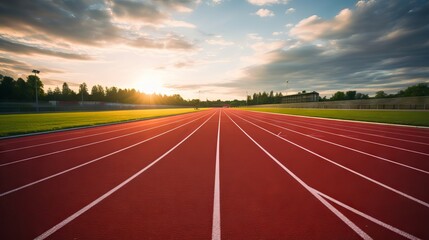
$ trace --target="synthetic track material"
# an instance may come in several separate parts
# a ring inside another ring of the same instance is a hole
[[[136,122],[0,140],[0,239],[247,239],[429,239],[429,129],[342,121],[226,109],[213,109],[189,114]]]

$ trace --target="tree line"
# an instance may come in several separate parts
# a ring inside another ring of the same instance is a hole
[[[33,75],[29,75],[26,80],[19,78],[16,80],[11,77],[0,75],[0,98],[4,101],[34,101],[37,90],[39,100],[44,101],[95,101],[110,102],[130,104],[153,104],[176,105],[188,105],[192,103],[192,101],[186,101],[178,94],[169,95],[155,94],[146,94],[133,89],[123,89],[115,87],[104,87],[100,85],[94,85],[89,91],[89,89],[86,83],[79,84],[78,93],[71,89],[67,83],[63,83],[62,88],[56,87],[53,89],[49,89],[45,92],[43,83],[38,76]]]
[[[220,101],[222,100],[211,101],[207,100],[202,102],[198,99],[186,100],[182,98],[179,94],[168,95],[156,94],[146,94],[134,89],[123,89],[115,87],[104,87],[100,85],[95,85],[89,90],[87,84],[83,83],[79,85],[78,92],[73,91],[66,82],[59,88],[49,89],[45,92],[43,83],[38,76],[33,75],[29,75],[26,80],[19,78],[16,80],[8,76],[4,76],[0,74],[0,100],[5,101],[34,101],[37,87],[37,93],[40,101],[95,101],[110,102],[130,104],[152,104],[175,105],[183,105],[205,107],[217,107],[226,105],[233,106],[238,106],[281,103],[284,95],[280,92],[276,93],[272,91],[255,93],[248,95],[246,100]],[[374,98],[387,98],[400,97],[423,96],[429,96],[429,88],[428,83],[420,83],[409,87],[394,94],[388,94],[383,91],[376,92]],[[360,93],[356,91],[338,91],[329,98],[326,97],[320,98],[320,101],[333,101],[346,100],[367,99],[372,98],[367,94]],[[306,94],[305,90],[297,94]]]
[[[428,83],[420,83],[411,86],[399,91],[395,94],[388,94],[384,91],[378,91],[376,92],[374,97],[371,98],[386,98],[405,97],[428,96],[429,96],[429,87]],[[339,91],[334,94],[333,94],[331,98],[328,99],[325,97],[320,100],[329,100],[333,101],[342,100],[369,99],[370,97],[366,94],[358,93],[355,91],[349,91],[345,92]]]

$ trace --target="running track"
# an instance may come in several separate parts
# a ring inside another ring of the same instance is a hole
[[[429,129],[331,120],[226,109],[213,109],[205,111],[150,120],[0,140],[0,239],[245,239],[429,239]]]

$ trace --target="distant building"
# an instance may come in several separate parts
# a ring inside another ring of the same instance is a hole
[[[307,93],[302,93],[291,95],[287,95],[282,98],[282,103],[291,103],[310,102],[315,102],[319,101],[319,93],[318,93],[314,91],[313,92]]]

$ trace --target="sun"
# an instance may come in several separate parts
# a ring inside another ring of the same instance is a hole
[[[152,94],[156,93],[161,94],[165,94],[166,90],[164,86],[163,85],[163,77],[161,73],[154,71],[147,71],[141,75],[143,76],[138,80],[136,84],[138,90],[147,94]]]

